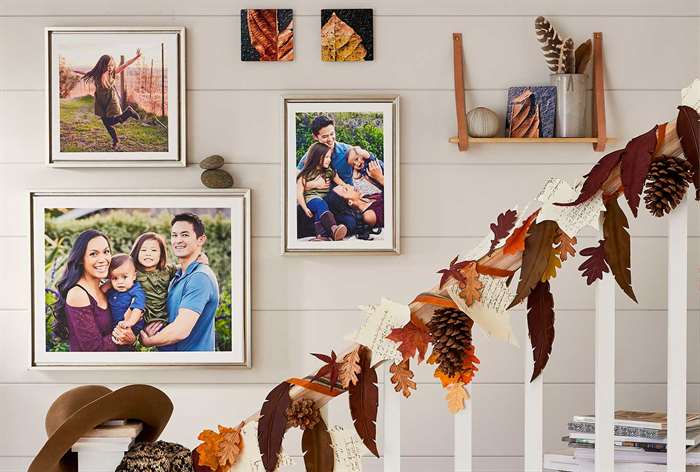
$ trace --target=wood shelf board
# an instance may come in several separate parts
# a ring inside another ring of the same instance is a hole
[[[598,143],[600,138],[594,137],[546,138],[515,138],[501,137],[483,138],[469,137],[469,143],[493,143],[497,144],[502,143],[509,143],[513,144],[522,143],[533,143],[537,144],[552,143]],[[608,137],[603,140],[607,143],[614,143],[616,139]],[[451,137],[449,140],[450,143],[458,143],[458,137]]]

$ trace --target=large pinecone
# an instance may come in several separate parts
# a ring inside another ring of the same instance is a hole
[[[658,217],[662,217],[665,213],[668,213],[678,205],[684,196],[692,178],[692,166],[686,159],[679,157],[674,157],[664,156],[663,158],[655,161],[651,164],[647,179],[648,179],[645,191],[644,199],[647,209],[653,214]]]
[[[451,378],[462,371],[467,349],[471,345],[472,339],[471,333],[473,322],[465,313],[455,309],[445,308],[436,310],[427,325],[434,343],[433,352],[437,354],[438,369]]]
[[[309,429],[313,429],[320,420],[321,419],[319,410],[315,405],[314,401],[310,399],[300,399],[292,402],[292,404],[286,409],[287,423],[287,427],[298,427],[304,430]]]

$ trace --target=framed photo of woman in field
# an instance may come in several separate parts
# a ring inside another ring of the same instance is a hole
[[[46,29],[46,52],[48,131],[48,164],[52,166],[107,166],[118,167],[141,166],[184,166],[186,162],[185,61],[185,28],[118,28],[52,27]]]
[[[282,253],[394,253],[399,253],[399,149],[399,98],[395,96],[382,97],[284,97],[283,102],[284,126],[285,131],[283,164]]]
[[[231,365],[247,367],[251,365],[250,228],[250,191],[229,189],[218,191],[107,191],[31,192],[32,322],[32,367],[72,366]]]

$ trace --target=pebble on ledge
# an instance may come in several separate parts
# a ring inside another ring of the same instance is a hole
[[[220,168],[224,165],[224,158],[219,155],[213,155],[204,159],[199,165],[204,170],[201,175],[201,181],[207,188],[231,188],[234,184],[233,177],[226,171]]]

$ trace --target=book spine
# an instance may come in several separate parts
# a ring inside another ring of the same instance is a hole
[[[614,436],[635,437],[650,439],[665,439],[666,436],[664,432],[658,430],[643,428],[639,428],[620,425],[614,425]],[[572,422],[567,424],[570,432],[586,433],[591,434],[595,434],[595,424],[593,423]]]

